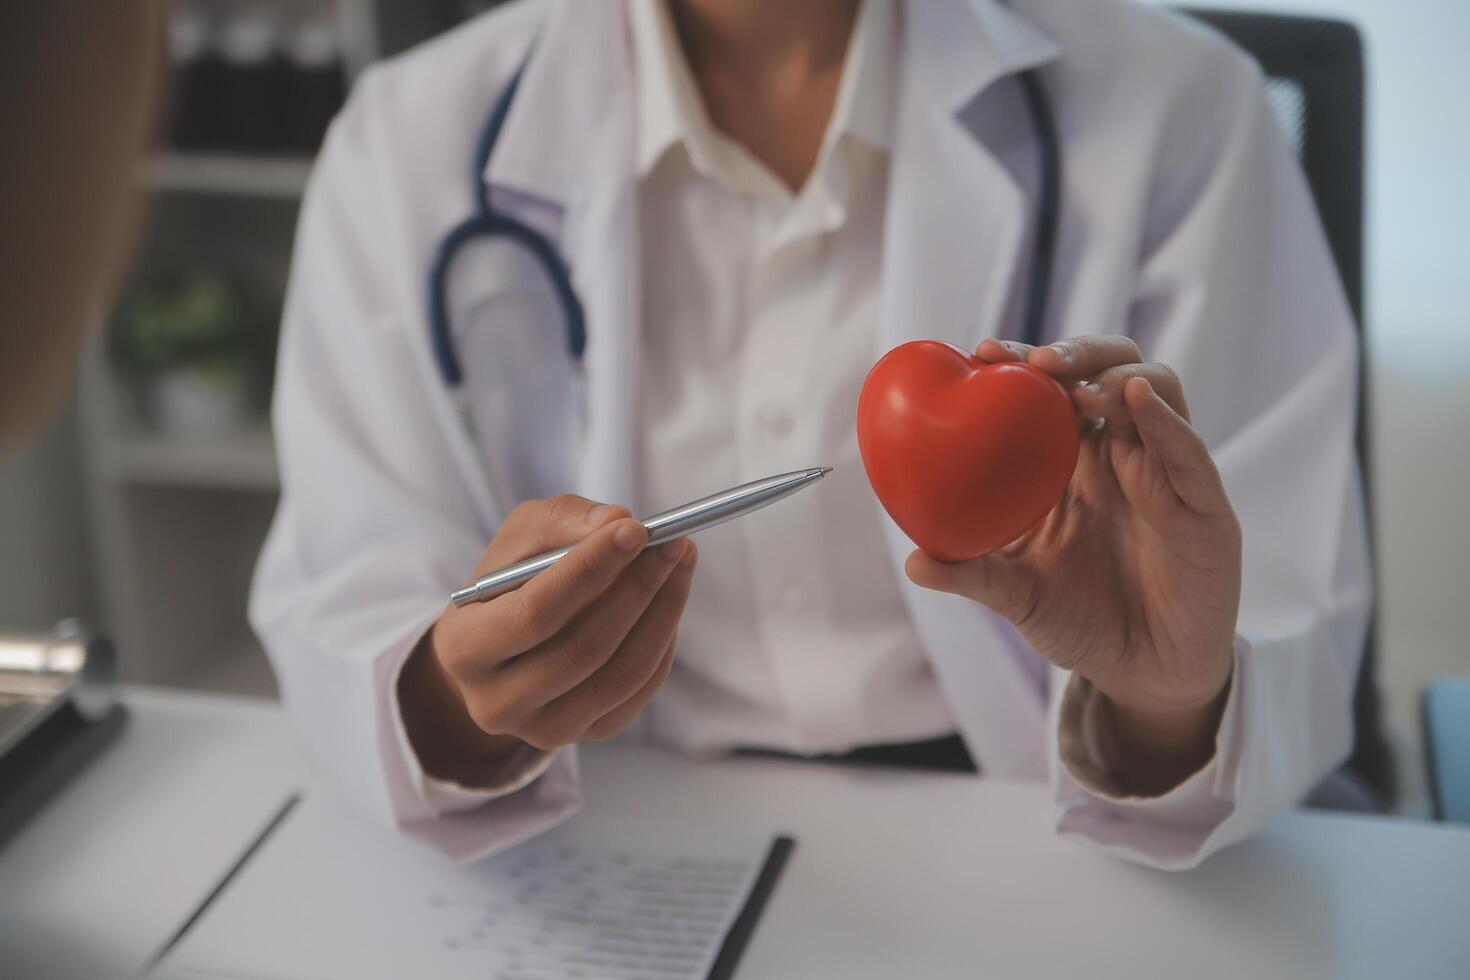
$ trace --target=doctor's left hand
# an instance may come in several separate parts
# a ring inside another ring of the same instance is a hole
[[[1088,680],[1103,695],[1111,773],[1124,791],[1152,795],[1171,789],[1210,758],[1234,663],[1233,645],[1241,582],[1241,530],[1209,451],[1192,426],[1180,379],[1166,365],[1143,362],[1136,345],[1126,337],[1082,337],[1039,348],[987,339],[976,354],[988,362],[1025,361],[1053,376],[1069,390],[1084,426],[1077,468],[1063,499],[1040,525],[1006,548],[971,561],[946,564],[915,550],[905,570],[917,585],[971,597],[1010,619],[1039,654]]]

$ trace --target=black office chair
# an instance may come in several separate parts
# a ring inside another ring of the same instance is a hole
[[[1364,76],[1362,43],[1357,28],[1343,21],[1314,18],[1211,10],[1189,9],[1185,12],[1225,35],[1255,59],[1267,76],[1268,96],[1285,133],[1298,153],[1359,330],[1360,352],[1365,353],[1362,299],[1362,236]],[[1376,617],[1372,617],[1354,694],[1355,747],[1344,769],[1371,789],[1378,807],[1387,808],[1395,798],[1396,782],[1392,755],[1385,738],[1376,675]],[[1371,517],[1370,456],[1366,370],[1359,386],[1357,445]]]

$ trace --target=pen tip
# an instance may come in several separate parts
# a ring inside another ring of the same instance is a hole
[[[818,467],[822,476],[824,476],[829,473],[833,471],[833,468],[829,466]]]

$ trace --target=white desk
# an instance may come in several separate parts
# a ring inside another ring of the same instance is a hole
[[[799,844],[739,970],[740,980],[1055,976],[1078,977],[1468,977],[1470,970],[1470,832],[1425,824],[1339,816],[1288,814],[1261,836],[1184,875],[1135,868],[1049,836],[1044,789],[961,777],[859,771],[753,760],[698,764],[647,747],[593,746],[584,765],[591,808],[579,820],[608,821],[622,835],[662,842],[731,823],[794,832]],[[307,780],[277,708],[259,703],[134,691],[131,729],[0,854],[0,975],[125,977],[166,940],[286,797]]]

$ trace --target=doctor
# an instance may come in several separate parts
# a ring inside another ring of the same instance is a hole
[[[789,6],[743,0],[514,3],[367,73],[332,130],[304,204],[285,321],[275,412],[284,494],[253,588],[252,613],[309,750],[366,805],[457,859],[471,859],[553,825],[580,806],[575,743],[629,728],[693,753],[759,747],[804,755],[896,758],[1052,783],[1057,832],[1160,867],[1190,867],[1296,801],[1349,752],[1349,699],[1370,598],[1362,511],[1352,447],[1355,344],[1348,310],[1302,178],[1266,104],[1259,72],[1226,43],[1179,17],[1122,1],[823,0]],[[951,566],[921,556],[881,513],[858,462],[852,418],[864,373],[885,349],[924,336],[965,344],[990,361],[1025,359],[1066,383],[1090,428],[1069,494],[1042,527],[1002,553]],[[642,514],[763,474],[820,463],[837,467],[821,487],[736,523],[639,555]],[[1024,344],[1046,168],[1027,79],[1040,78],[1060,146],[1060,215],[1039,343]],[[572,542],[573,555],[513,594],[455,611],[443,599],[476,572]],[[552,274],[523,242],[474,235],[437,267],[443,240],[480,198],[552,244]],[[470,172],[486,117],[505,107],[487,162]],[[447,337],[433,336],[431,291],[444,309]]]

